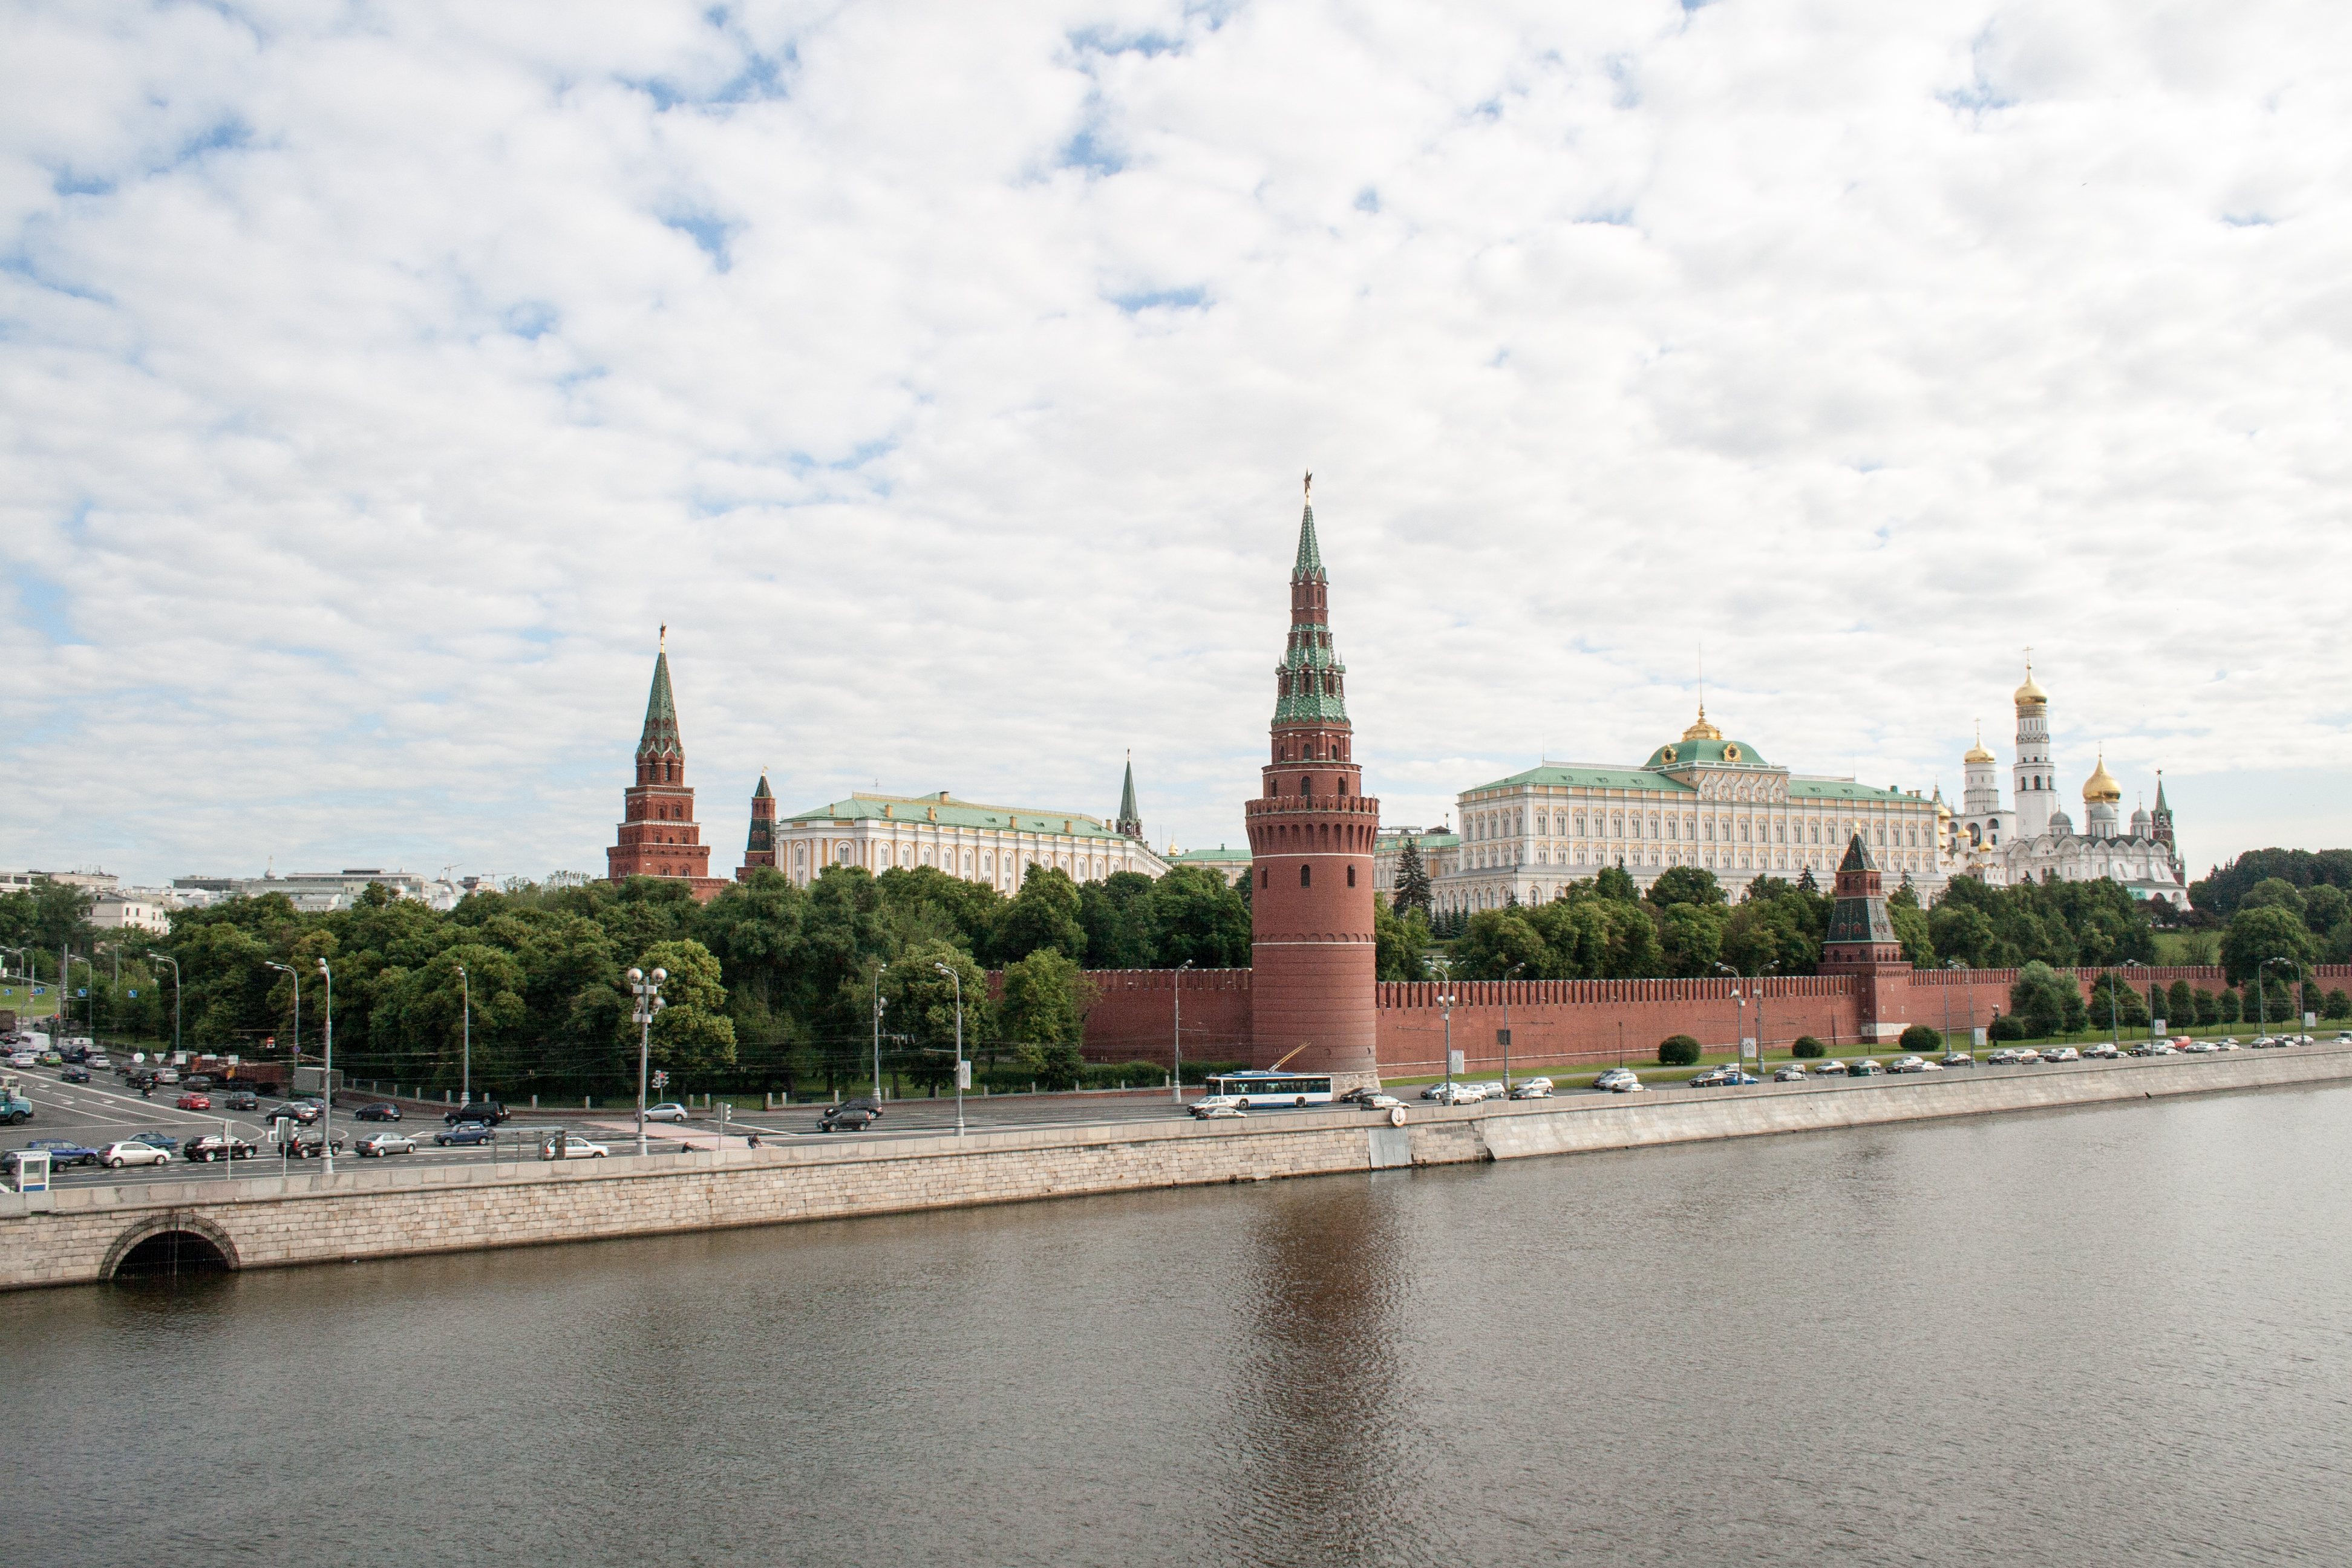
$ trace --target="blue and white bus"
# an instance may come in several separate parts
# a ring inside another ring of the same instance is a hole
[[[1331,1075],[1265,1069],[1255,1069],[1210,1077],[1207,1083],[1211,1096],[1231,1097],[1242,1110],[1328,1104],[1332,1100]]]

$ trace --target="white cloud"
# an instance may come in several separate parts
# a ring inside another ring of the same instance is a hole
[[[1685,722],[1703,640],[1716,717],[1778,763],[1953,791],[1973,721],[2003,750],[2021,647],[2034,645],[2071,778],[2101,743],[2131,790],[2163,765],[2195,866],[2263,842],[2344,841],[2302,782],[2346,764],[2342,391],[2347,381],[2346,19],[2290,5],[1246,5],[358,7],[18,6],[0,35],[0,552],[17,605],[0,624],[0,722],[13,744],[0,863],[100,862],[135,875],[381,861],[506,872],[601,868],[640,713],[655,624],[668,621],[704,834],[729,865],[762,764],[790,808],[872,784],[1108,811],[1130,745],[1155,837],[1237,844],[1270,710],[1300,468],[1312,465],[1360,748],[1391,821],[1435,820],[1457,790],[1535,759],[1636,760]]]

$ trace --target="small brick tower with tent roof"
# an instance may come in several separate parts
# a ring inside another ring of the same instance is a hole
[[[1883,890],[1881,871],[1860,833],[1853,836],[1835,876],[1835,902],[1824,937],[1818,972],[1823,974],[1853,974],[1860,980],[1857,1001],[1862,1040],[1866,1044],[1897,1038],[1907,1025],[1908,979],[1913,967],[1904,957]]]
[[[775,839],[775,804],[764,768],[751,801],[751,817],[743,862],[735,875],[738,882],[748,881],[752,869],[757,867],[776,868]]]
[[[1291,587],[1290,627],[1284,658],[1276,668],[1277,698],[1261,795],[1244,808],[1254,861],[1252,1016],[1254,1064],[1332,1074],[1334,1091],[1378,1081],[1373,871],[1380,802],[1362,794],[1345,702],[1343,665],[1334,648],[1328,623],[1328,580],[1316,534],[1309,474]]]
[[[635,784],[625,791],[624,820],[618,825],[616,844],[608,848],[608,876],[616,884],[635,876],[687,879],[698,901],[708,901],[729,883],[708,876],[709,847],[701,845],[693,810],[693,791],[686,785],[684,755],[667,654],[665,625],[661,636],[641,737],[635,754]]]
[[[1117,832],[1129,838],[1139,841],[1145,837],[1136,794],[1130,752],[1127,759],[1121,800],[1115,826]]]

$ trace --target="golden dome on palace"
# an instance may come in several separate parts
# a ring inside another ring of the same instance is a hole
[[[2084,786],[2083,798],[2086,803],[2095,801],[2119,802],[2121,795],[2120,784],[2105,767],[2103,752],[2101,754],[2096,768]]]
[[[1687,742],[1699,740],[1718,741],[1723,739],[1722,732],[1706,720],[1703,703],[1699,708],[1696,721],[1683,732],[1682,740]]]
[[[2013,697],[2015,704],[2020,707],[2033,706],[2047,706],[2048,695],[2034,679],[2029,663],[2025,680],[2016,690]]]

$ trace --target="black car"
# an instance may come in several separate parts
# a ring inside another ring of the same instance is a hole
[[[371,1121],[399,1121],[402,1114],[398,1106],[391,1102],[381,1102],[360,1107],[353,1114],[354,1120]]]
[[[478,1122],[494,1126],[509,1119],[510,1113],[498,1102],[485,1100],[460,1105],[445,1115],[445,1122],[454,1125],[462,1122]]]
[[[211,1134],[189,1140],[183,1152],[189,1161],[196,1163],[211,1163],[226,1158],[236,1160],[250,1159],[255,1155],[257,1146],[250,1142],[232,1137],[225,1138],[220,1134]]]
[[[204,1092],[214,1089],[215,1081],[212,1076],[201,1073],[193,1073],[183,1076],[180,1086],[184,1090]]]
[[[308,1125],[317,1121],[321,1114],[321,1109],[316,1103],[305,1100],[292,1100],[271,1108],[268,1113],[269,1120],[289,1119],[300,1125]]]
[[[60,1053],[64,1061],[77,1065],[84,1062],[90,1054],[90,1047],[77,1045],[65,1047]]]
[[[290,1158],[320,1158],[323,1152],[321,1138],[312,1137],[307,1139],[298,1138],[288,1141],[281,1148],[281,1156]],[[331,1150],[336,1152],[342,1152],[345,1140],[338,1136],[331,1141]]]
[[[882,1115],[880,1108],[872,1100],[861,1099],[851,1100],[827,1110],[819,1119],[818,1131],[823,1131],[864,1130]]]
[[[76,1084],[89,1084],[92,1081],[91,1075],[87,1068],[78,1064],[67,1066],[60,1074],[60,1081]]]
[[[226,1109],[249,1111],[258,1110],[259,1102],[257,1096],[249,1090],[235,1090],[226,1094],[220,1103]]]

